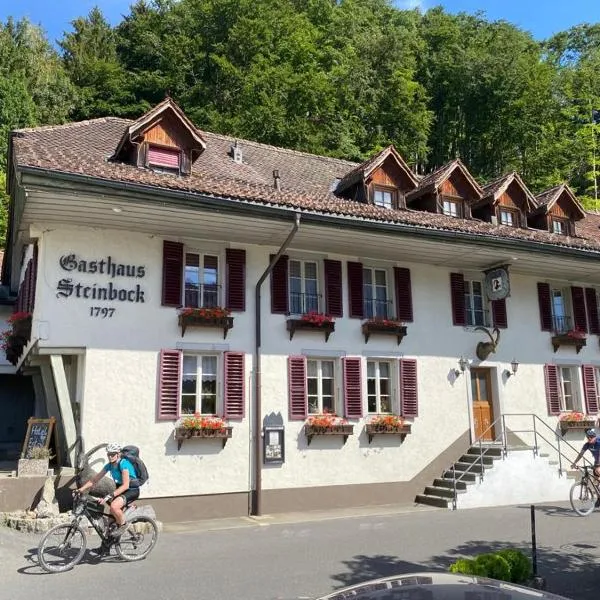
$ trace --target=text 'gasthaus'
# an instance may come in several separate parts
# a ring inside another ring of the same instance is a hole
[[[76,271],[82,273],[107,275],[112,278],[120,277],[141,278],[145,276],[146,267],[141,265],[135,265],[119,263],[114,261],[111,256],[93,260],[87,260],[79,258],[76,254],[72,253],[61,256],[59,260],[60,267],[64,270],[70,272]]]

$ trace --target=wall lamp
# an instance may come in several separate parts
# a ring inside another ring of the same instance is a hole
[[[454,373],[455,377],[457,377],[461,375],[461,373],[464,373],[467,368],[469,364],[469,361],[462,356],[461,356],[458,362],[460,370],[455,368]]]
[[[507,369],[505,369],[504,374],[505,374],[507,379],[514,375],[516,375],[519,365],[518,361],[514,358],[511,363],[511,372]]]

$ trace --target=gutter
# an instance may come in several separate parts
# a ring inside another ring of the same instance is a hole
[[[252,438],[254,443],[254,483],[252,491],[250,514],[259,517],[262,513],[262,461],[261,442],[263,434],[262,429],[262,408],[261,385],[261,327],[262,323],[261,316],[261,286],[292,241],[299,227],[301,216],[296,212],[294,224],[287,237],[270,263],[257,282],[255,290],[255,336],[254,375],[255,391],[253,434]]]

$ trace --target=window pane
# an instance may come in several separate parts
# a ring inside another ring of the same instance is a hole
[[[217,356],[202,356],[202,371],[203,377],[207,375],[212,375],[216,376],[217,372]]]
[[[193,396],[187,395],[183,395],[181,401],[181,414],[193,414],[196,410],[196,397],[194,394]]]
[[[322,361],[322,371],[323,377],[332,378],[333,376],[334,368],[333,361]]]
[[[372,361],[368,361],[367,364],[367,377],[374,377],[376,372],[375,367],[375,363]]]
[[[307,379],[307,386],[308,394],[311,395],[318,395],[318,379],[316,378],[311,378]]]
[[[322,384],[322,393],[324,397],[326,396],[330,397],[333,396],[333,380],[331,379],[323,379]]]
[[[301,278],[301,263],[298,261],[294,260],[290,260],[288,264],[289,272],[290,277]]]
[[[309,360],[308,362],[307,360],[307,373],[308,377],[315,377],[317,374],[317,368],[318,362],[313,360]]]
[[[308,279],[316,280],[317,276],[317,266],[315,262],[309,262],[305,263],[305,278]]]
[[[383,378],[389,378],[390,368],[390,367],[389,363],[384,362],[380,362],[379,365],[380,377]]]
[[[194,376],[190,375],[182,376],[182,394],[195,394],[197,387],[197,380],[195,374]]]

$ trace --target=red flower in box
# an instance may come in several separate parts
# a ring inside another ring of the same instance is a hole
[[[307,418],[306,426],[323,429],[327,429],[342,425],[348,424],[348,422],[345,418],[337,416],[335,413],[326,413],[311,415]]]
[[[404,323],[394,318],[389,319],[381,317],[375,317],[367,320],[362,324],[369,326],[375,326],[391,328],[402,327]]]
[[[566,332],[566,335],[571,338],[578,339],[585,339],[586,337],[586,333],[584,330],[577,328],[570,330]]]
[[[24,311],[18,311],[11,314],[7,319],[7,323],[13,325],[20,322],[31,318],[31,313]]]
[[[219,430],[224,429],[227,425],[223,418],[216,416],[204,416],[199,413],[193,413],[195,414],[182,416],[177,426],[185,429],[196,430],[204,429],[215,430]]]
[[[311,323],[317,326],[322,326],[330,324],[334,322],[334,318],[330,315],[325,314],[314,311],[310,311],[310,312],[303,314],[301,318],[301,321]]]
[[[179,314],[185,317],[195,317],[209,319],[220,319],[228,317],[230,314],[230,309],[219,307],[211,307],[193,308],[189,307],[181,309]]]
[[[578,422],[583,421],[589,419],[581,412],[574,411],[572,412],[567,412],[559,414],[559,421],[566,422]],[[588,418],[591,419],[591,417]]]

